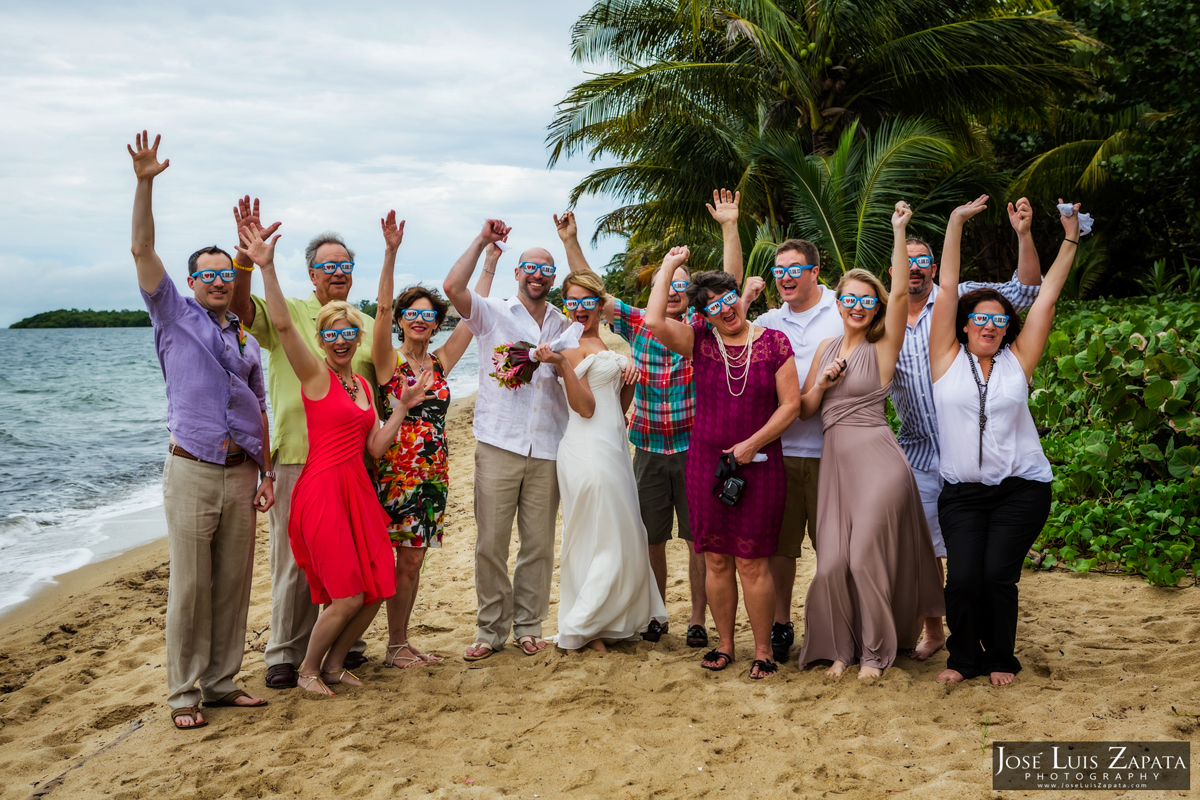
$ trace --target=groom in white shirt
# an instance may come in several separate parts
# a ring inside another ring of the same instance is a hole
[[[515,270],[519,293],[512,299],[482,298],[467,286],[484,247],[505,238],[510,230],[502,221],[489,219],[451,270],[442,287],[479,344],[479,387],[474,416],[475,453],[474,504],[477,532],[475,579],[478,605],[476,641],[464,652],[465,661],[483,660],[505,645],[510,631],[524,655],[536,655],[548,645],[542,637],[542,625],[548,614],[554,555],[554,537],[559,498],[555,460],[568,418],[567,403],[552,365],[539,366],[530,384],[514,389],[503,388],[488,374],[493,368],[490,356],[496,346],[521,341],[550,342],[571,324],[563,314],[545,302],[555,279],[555,265],[548,251],[536,247],[523,253]],[[511,582],[507,567],[514,516],[517,522],[520,549]]]

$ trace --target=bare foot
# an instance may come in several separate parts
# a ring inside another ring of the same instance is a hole
[[[859,670],[858,679],[877,678],[882,676],[882,670],[878,668],[861,665]]]
[[[924,661],[944,647],[946,640],[941,628],[939,619],[939,624],[936,633],[932,636],[928,626],[917,646],[912,652],[912,658],[919,661]]]
[[[585,646],[585,648],[594,650],[601,653],[607,653],[608,651],[605,644],[601,639],[589,641]]]
[[[990,681],[993,686],[1005,686],[1010,684],[1015,680],[1015,673],[999,672],[992,672],[990,675]]]
[[[840,661],[834,661],[831,667],[824,672],[824,676],[832,677],[836,679],[841,677],[848,665]]]
[[[298,674],[297,686],[305,691],[328,696],[336,696],[334,692],[325,684],[319,675],[315,674]]]
[[[956,683],[964,681],[964,677],[962,674],[955,670],[947,668],[940,673],[935,679],[940,682]]]

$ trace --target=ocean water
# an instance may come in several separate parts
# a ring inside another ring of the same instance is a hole
[[[95,560],[120,553],[165,535],[161,510],[161,472],[168,442],[165,389],[149,328],[0,330],[0,610],[23,601],[43,582]],[[473,342],[449,378],[453,398],[465,396],[477,388],[478,349]],[[443,333],[434,338],[435,348],[450,334]]]

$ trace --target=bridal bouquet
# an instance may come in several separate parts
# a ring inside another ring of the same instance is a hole
[[[538,345],[525,341],[497,345],[494,349],[492,358],[495,371],[488,375],[494,377],[502,388],[513,390],[531,382],[534,373],[540,365],[531,355]],[[577,322],[569,326],[562,334],[549,344],[550,349],[556,352],[577,347],[583,331],[582,325]]]
[[[539,363],[531,358],[531,354],[537,345],[529,342],[522,341],[495,346],[492,358],[495,371],[488,374],[496,379],[501,388],[516,389],[521,385],[530,383]]]

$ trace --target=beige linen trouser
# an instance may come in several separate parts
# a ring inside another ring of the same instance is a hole
[[[270,632],[264,658],[268,667],[283,664],[300,665],[305,657],[310,635],[320,611],[320,606],[313,603],[307,578],[295,562],[288,531],[292,491],[303,469],[304,464],[281,464],[273,466],[276,476],[274,488],[275,503],[268,513],[270,536],[271,604]],[[350,648],[354,652],[364,652],[366,645],[361,638]]]
[[[233,679],[242,668],[255,544],[255,509],[253,504],[257,489],[258,466],[251,459],[233,468],[171,456],[164,463],[163,490],[170,558],[170,569],[166,623],[168,703],[172,709],[220,699],[237,689]]]
[[[476,641],[485,642],[498,649],[506,642],[511,627],[515,639],[527,635],[542,636],[542,624],[548,615],[554,556],[555,527],[559,503],[556,461],[523,456],[485,443],[477,443],[475,454],[474,507],[477,530],[475,577],[478,607]],[[514,516],[518,527],[519,550],[511,582],[508,575],[508,562]]]

